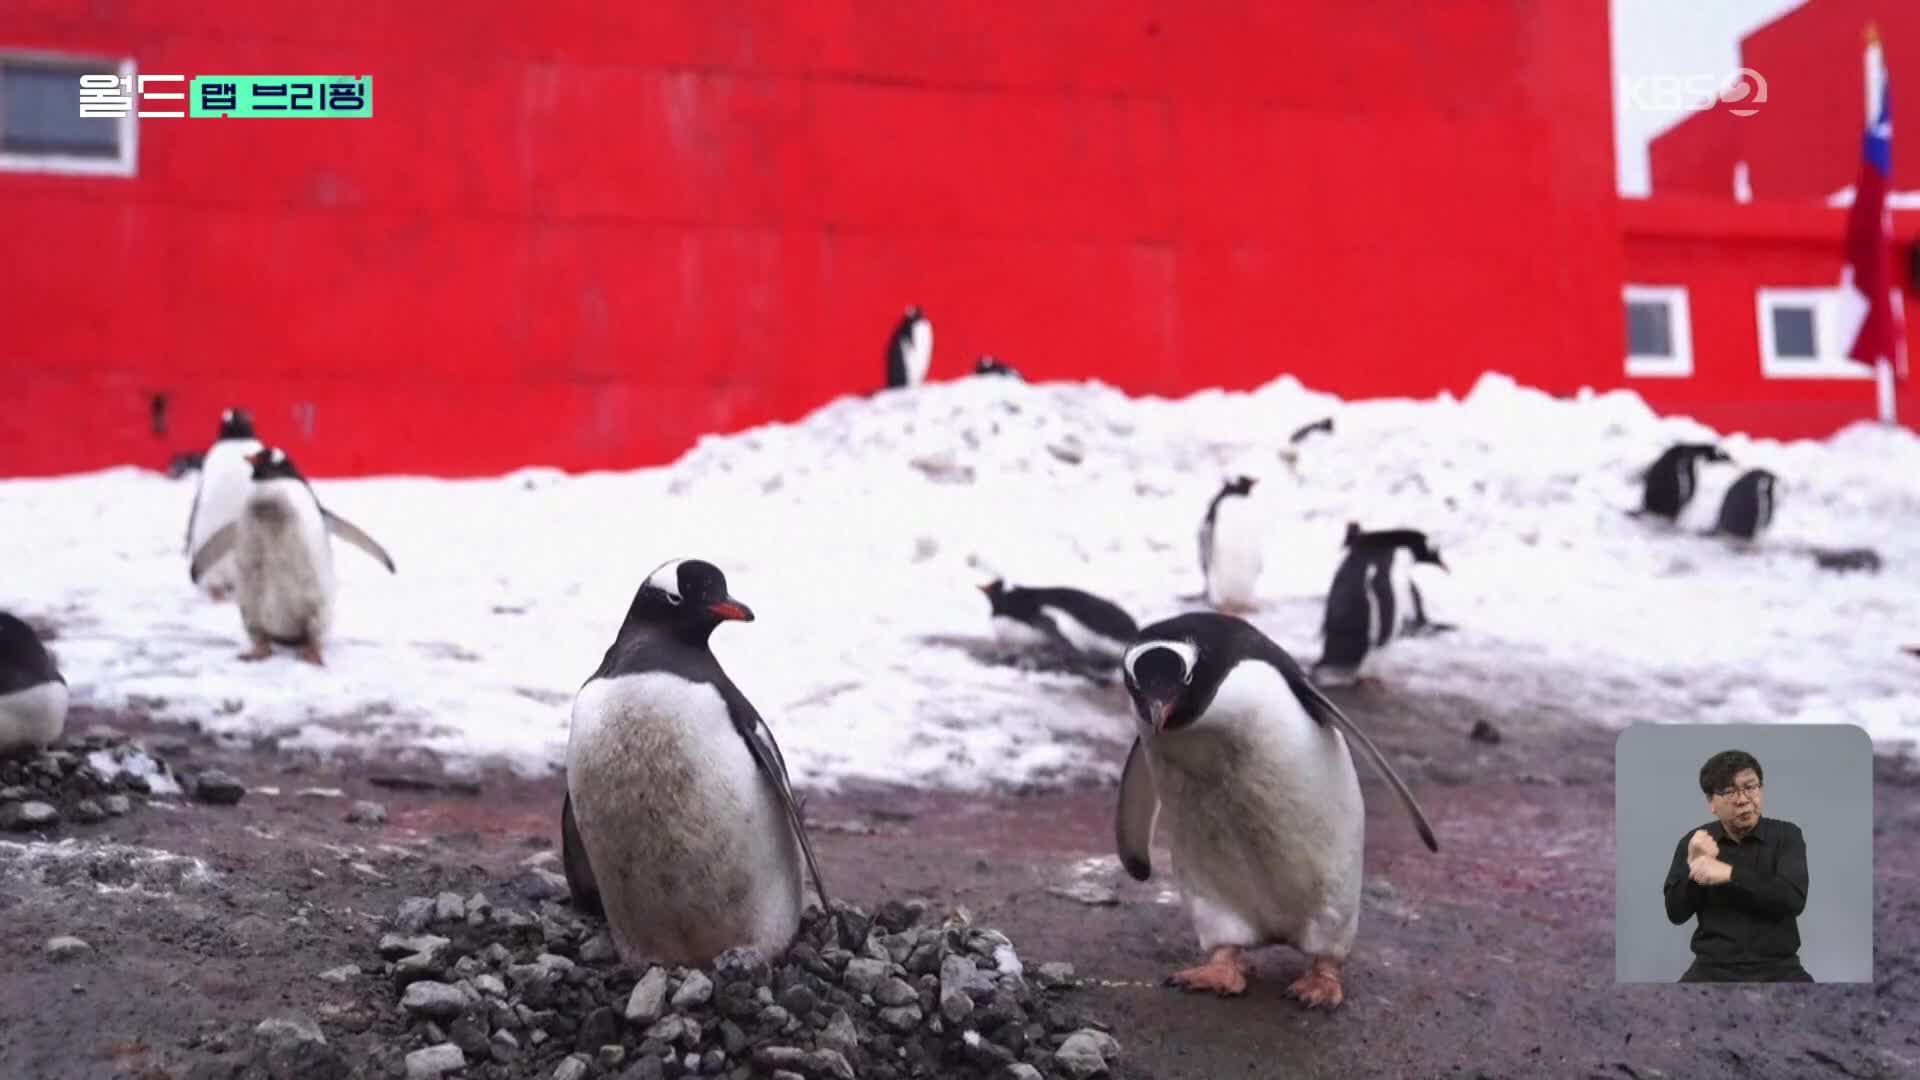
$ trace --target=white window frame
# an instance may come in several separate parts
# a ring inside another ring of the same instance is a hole
[[[1669,312],[1669,325],[1673,351],[1671,355],[1637,354],[1631,353],[1631,340],[1627,342],[1628,352],[1625,359],[1626,376],[1638,378],[1690,378],[1694,371],[1690,313],[1690,301],[1687,287],[1678,285],[1627,284],[1622,289],[1622,315],[1624,319],[1626,305],[1634,303],[1665,303]]]
[[[78,176],[133,177],[137,175],[138,155],[138,133],[137,114],[140,102],[136,63],[130,56],[117,60],[101,55],[0,47],[0,65],[7,62],[42,63],[68,65],[113,65],[129,89],[130,105],[126,116],[117,118],[119,155],[113,158],[0,151],[0,171]]]
[[[1843,289],[1832,287],[1762,287],[1756,291],[1756,313],[1762,375],[1769,379],[1872,379],[1873,368],[1848,359],[1844,354],[1851,344],[1848,326],[1843,326],[1842,312],[1848,307],[1858,308],[1858,301],[1849,304]],[[1774,308],[1787,306],[1812,308],[1816,356],[1813,360],[1783,359],[1778,355],[1773,316]]]

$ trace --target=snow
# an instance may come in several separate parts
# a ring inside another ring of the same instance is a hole
[[[389,763],[428,751],[462,767],[501,763],[537,775],[563,762],[571,697],[599,662],[643,576],[673,557],[711,560],[758,618],[718,629],[714,651],[774,729],[800,787],[876,781],[967,789],[1117,775],[1132,722],[1119,687],[983,663],[966,646],[990,638],[988,605],[974,586],[1002,573],[1014,584],[1073,585],[1112,597],[1144,623],[1187,610],[1200,585],[1194,536],[1207,501],[1229,471],[1255,472],[1270,531],[1255,621],[1306,663],[1317,657],[1320,607],[1347,521],[1427,529],[1454,573],[1422,575],[1432,617],[1462,625],[1457,633],[1398,641],[1378,656],[1377,675],[1403,694],[1459,693],[1511,713],[1549,711],[1615,726],[1652,721],[1851,722],[1888,746],[1920,735],[1920,664],[1898,647],[1920,641],[1920,437],[1863,423],[1822,441],[1721,440],[1740,465],[1705,468],[1701,492],[1677,531],[1630,518],[1637,472],[1671,441],[1714,436],[1689,419],[1658,417],[1627,391],[1556,399],[1489,375],[1464,399],[1340,401],[1283,378],[1251,393],[1208,392],[1180,400],[1130,398],[1107,386],[974,378],[834,402],[799,422],[708,439],[667,468],[573,476],[538,468],[480,482],[401,477],[314,481],[319,497],[394,553],[395,576],[348,545],[333,546],[342,589],[324,670],[285,654],[247,665],[238,612],[192,590],[179,540],[195,482],[127,468],[64,478],[0,481],[0,558],[33,571],[0,584],[0,606],[47,622],[77,702],[335,753],[376,753]],[[1784,486],[1775,532],[1750,553],[1698,536],[1727,485],[1750,464],[1775,469]],[[1808,544],[1875,547],[1887,563],[1879,575],[1822,572],[1802,550]],[[1279,463],[1288,432],[1329,414],[1336,431],[1302,443],[1297,478]]]

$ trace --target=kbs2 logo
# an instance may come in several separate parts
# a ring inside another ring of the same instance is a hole
[[[1758,71],[1743,67],[1734,72],[1731,81],[1709,74],[1681,75],[1649,75],[1622,80],[1622,92],[1625,102],[1639,109],[1651,111],[1684,111],[1708,108],[1717,103],[1725,106],[1733,116],[1752,117],[1768,99],[1768,82]]]

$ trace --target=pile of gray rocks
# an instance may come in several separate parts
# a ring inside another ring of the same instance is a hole
[[[689,1076],[786,1080],[901,1080],[919,1077],[1082,1080],[1107,1074],[1121,1052],[1117,1040],[1066,1002],[1077,977],[1068,964],[1025,965],[1004,933],[967,924],[963,914],[936,923],[925,904],[889,902],[872,915],[838,902],[831,914],[811,909],[793,946],[776,958],[736,949],[704,969],[622,964],[601,922],[583,920],[565,902],[549,898],[530,911],[495,908],[484,895],[407,899],[373,960],[329,974],[345,981],[364,971],[383,983],[390,1057],[385,1072],[417,1080],[441,1077],[663,1080]]]
[[[48,831],[64,823],[93,824],[130,813],[154,791],[156,779],[163,790],[179,790],[164,764],[130,745],[126,737],[115,733],[96,733],[61,743],[45,751],[0,757],[0,832]]]

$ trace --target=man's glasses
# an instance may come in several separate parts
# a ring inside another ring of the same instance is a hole
[[[1738,788],[1729,788],[1718,791],[1714,793],[1719,797],[1730,801],[1743,796],[1750,800],[1757,797],[1763,786],[1759,783],[1751,783]]]

